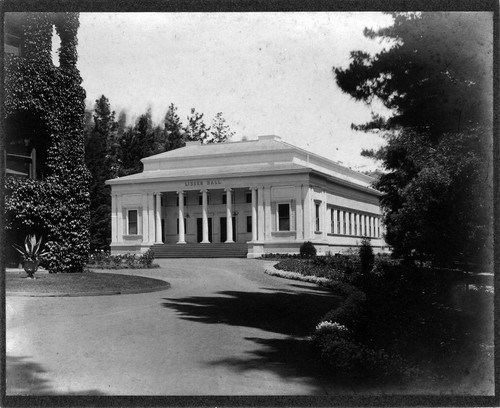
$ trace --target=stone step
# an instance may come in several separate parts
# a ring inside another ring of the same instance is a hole
[[[152,248],[156,258],[246,258],[248,250],[247,244],[236,243],[232,244],[218,243],[212,244],[155,244]]]

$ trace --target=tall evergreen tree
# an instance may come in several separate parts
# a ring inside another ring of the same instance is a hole
[[[168,151],[181,147],[185,146],[185,133],[181,122],[179,117],[177,113],[177,108],[172,102],[169,107],[165,116],[164,122],[165,142],[165,150]]]
[[[445,263],[457,260],[466,260],[474,256],[485,259],[491,245],[491,218],[492,130],[492,54],[491,21],[484,20],[489,16],[467,13],[394,13],[394,25],[377,31],[365,29],[365,34],[368,38],[391,40],[393,46],[372,57],[361,51],[351,52],[351,63],[347,69],[335,68],[336,80],[341,89],[355,98],[369,103],[376,97],[394,112],[389,119],[374,116],[371,122],[354,126],[362,130],[377,128],[389,130],[386,136],[387,144],[377,151],[365,151],[364,154],[381,160],[386,170],[374,186],[383,192],[382,203],[385,212],[386,240],[401,255],[417,254]]]
[[[213,120],[210,133],[208,138],[206,139],[206,143],[216,143],[225,142],[231,139],[231,138],[235,133],[231,131],[224,118],[222,115],[222,111],[216,114]]]
[[[187,117],[188,123],[184,129],[186,133],[186,137],[188,141],[200,141],[204,144],[206,143],[209,136],[208,131],[209,133],[210,127],[207,127],[203,121],[203,114],[196,112],[195,108],[191,108],[191,114]]]
[[[109,101],[103,94],[95,103],[93,118],[94,120],[94,125],[86,144],[86,151],[85,156],[87,166],[91,174],[92,178],[89,189],[90,197],[90,242],[91,250],[109,249],[109,245],[111,240],[111,192],[109,186],[105,185],[105,180],[116,177],[117,173],[116,129],[115,114],[110,107]]]

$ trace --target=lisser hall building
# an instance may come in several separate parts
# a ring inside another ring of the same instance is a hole
[[[277,136],[271,135],[248,141],[202,145],[198,142],[188,142],[185,147],[141,159],[144,166],[143,172],[106,181],[112,187],[112,253],[141,253],[152,247],[158,256],[211,256],[231,256],[233,248],[239,248],[239,253],[251,258],[267,253],[298,253],[302,242],[312,241],[319,254],[336,253],[358,246],[363,236],[369,237],[375,252],[382,252],[388,249],[384,241],[379,200],[381,193],[371,187],[373,178],[342,166],[337,163],[284,142]]]

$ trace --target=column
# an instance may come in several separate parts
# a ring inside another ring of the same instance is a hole
[[[302,185],[295,187],[296,197],[296,240],[300,240],[304,238],[303,226],[304,220],[303,208],[302,195]]]
[[[155,221],[156,219],[155,232],[155,243],[158,244],[164,243],[162,241],[161,220],[162,209],[161,206],[161,193],[155,193],[156,201],[156,214]]]
[[[111,209],[111,242],[113,243],[118,241],[117,236],[117,196],[114,194],[112,194]]]
[[[372,237],[375,236],[374,229],[374,217],[371,216],[370,219],[370,230],[371,234],[370,234]]]
[[[264,200],[263,202],[264,196],[264,188],[259,186],[257,198],[258,202],[257,204],[258,226],[257,230],[258,234],[258,241],[264,241]]]
[[[354,215],[355,219],[355,228],[354,235],[358,236],[362,235],[360,233],[360,217],[359,213],[355,213]]]
[[[149,224],[148,219],[148,194],[144,191],[142,198],[143,198],[142,203],[143,203],[142,210],[142,242],[144,243],[148,241],[148,228]]]
[[[124,223],[123,218],[122,197],[119,193],[116,200],[117,204],[116,213],[117,211],[117,242],[122,242],[123,240],[123,231]]]
[[[252,218],[252,242],[255,242],[257,239],[257,198],[256,200],[257,193],[256,188],[251,188],[251,198]]]
[[[340,211],[340,221],[339,230],[339,234],[345,234],[344,221],[345,223],[344,217],[345,213],[344,211]]]
[[[201,190],[202,194],[202,243],[210,243],[209,238],[208,217],[208,213],[207,215],[208,208],[207,191],[208,190],[205,189]]]
[[[232,217],[232,196],[231,192],[232,192],[231,188],[227,188],[225,189],[226,193],[226,225],[227,235],[226,233],[227,238],[226,243],[232,243],[234,242],[233,238]]]
[[[178,219],[179,227],[179,231],[178,244],[184,244],[186,243],[185,238],[184,217],[184,191],[178,191],[179,206]]]
[[[155,224],[154,203],[154,194],[152,193],[148,193],[148,237],[147,242],[150,243],[154,243],[155,239]]]
[[[265,217],[264,226],[264,232],[265,240],[267,241],[271,239],[272,224],[271,217],[271,191],[270,187],[266,187],[265,189],[264,187],[264,219]]]
[[[361,224],[360,222],[361,228],[361,236],[365,236],[366,234],[366,227],[365,220],[366,216],[365,215],[361,215]]]

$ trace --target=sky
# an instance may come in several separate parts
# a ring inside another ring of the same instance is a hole
[[[374,170],[378,163],[360,156],[361,148],[376,148],[384,142],[380,135],[353,131],[350,124],[367,122],[372,110],[388,115],[382,105],[368,106],[343,93],[336,85],[332,67],[348,67],[351,50],[363,50],[373,54],[390,45],[363,37],[364,26],[374,28],[390,25],[391,17],[377,12],[299,12],[295,13],[81,13],[78,37],[78,66],[87,95],[86,104],[90,109],[101,95],[105,95],[117,114],[124,109],[130,122],[151,107],[154,122],[161,123],[170,103],[177,105],[180,118],[185,123],[191,107],[204,114],[204,122],[209,126],[216,113],[221,112],[235,135],[231,140],[255,139],[260,135],[276,134],[285,141],[360,171]]]

